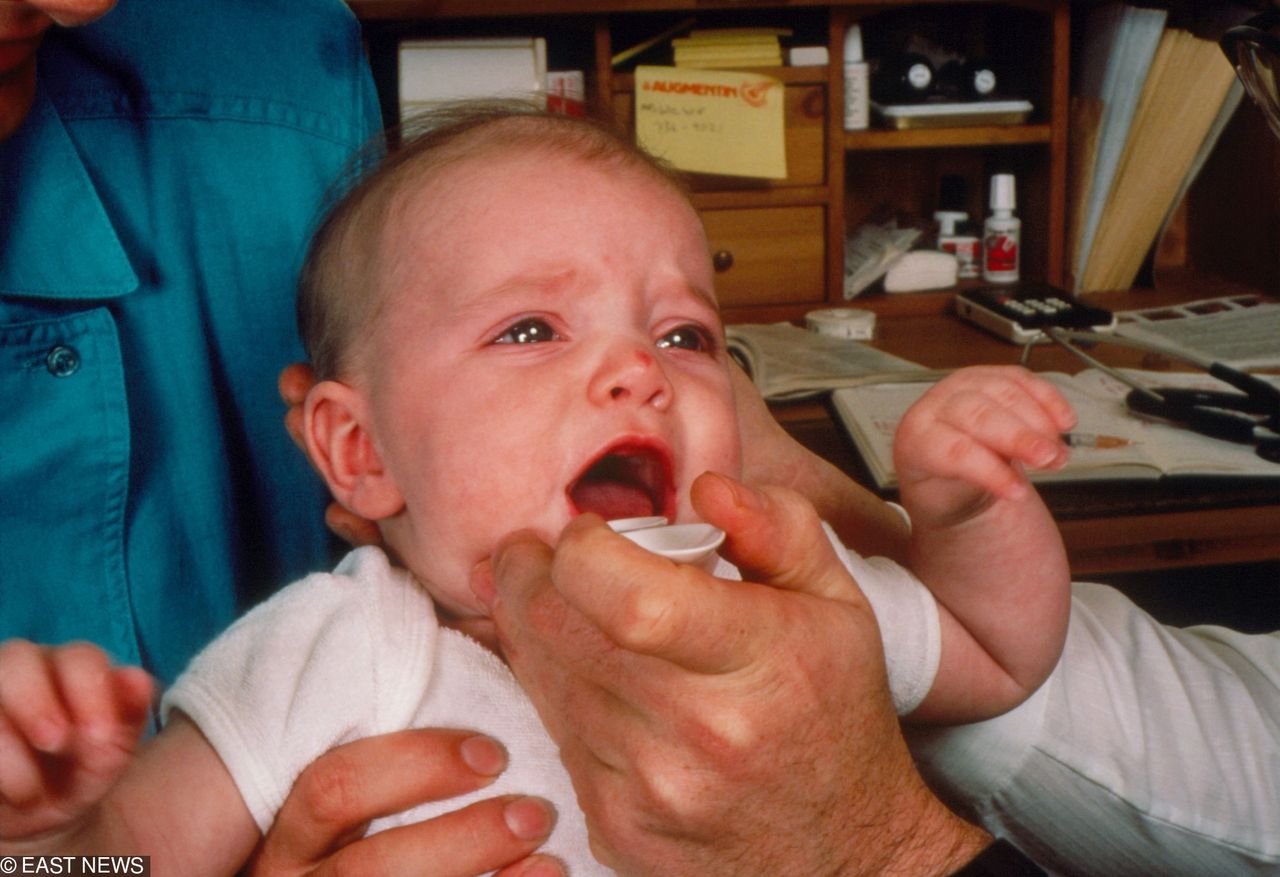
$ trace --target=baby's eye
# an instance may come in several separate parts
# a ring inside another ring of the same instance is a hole
[[[545,320],[530,317],[523,319],[515,323],[494,339],[493,344],[528,344],[560,340],[560,336],[555,332]]]
[[[656,342],[656,346],[661,349],[674,348],[699,352],[708,352],[714,349],[714,342],[707,331],[693,324],[686,324],[672,330],[663,336]]]

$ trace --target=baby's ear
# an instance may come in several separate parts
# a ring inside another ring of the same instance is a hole
[[[304,409],[303,435],[311,461],[323,476],[335,498],[348,510],[371,521],[381,520],[399,512],[405,504],[401,493],[384,465],[371,431],[368,407],[364,396],[348,385],[335,381],[324,381],[313,385],[307,396]]]

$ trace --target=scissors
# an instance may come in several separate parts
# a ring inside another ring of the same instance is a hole
[[[1047,327],[1043,330],[1055,342],[1084,362],[1095,367],[1131,388],[1125,399],[1126,407],[1135,413],[1171,422],[1200,434],[1241,444],[1252,444],[1260,457],[1274,463],[1280,463],[1280,388],[1265,380],[1221,363],[1123,336]],[[1105,342],[1168,356],[1191,364],[1240,391],[1235,392],[1144,386],[1120,370],[1108,366],[1073,344],[1072,341]]]

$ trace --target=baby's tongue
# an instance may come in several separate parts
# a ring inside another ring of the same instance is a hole
[[[615,481],[580,482],[573,490],[571,496],[579,511],[598,514],[606,520],[613,520],[622,518],[651,516],[659,514],[646,490],[639,486]]]

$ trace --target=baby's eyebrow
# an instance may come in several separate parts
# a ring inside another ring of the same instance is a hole
[[[700,286],[690,284],[689,289],[695,296],[701,299],[714,311],[719,314],[720,310],[718,301],[713,292]]]
[[[708,288],[691,282],[686,278],[682,277],[677,279],[668,279],[653,289],[660,297],[669,300],[674,296],[690,296],[719,316],[720,308],[714,292]]]
[[[563,296],[572,288],[572,271],[564,271],[550,274],[532,275],[522,275],[508,279],[477,294],[468,301],[460,304],[454,314],[455,318],[464,319],[474,314],[482,316],[501,309],[505,300],[531,296],[542,299],[551,299]]]

